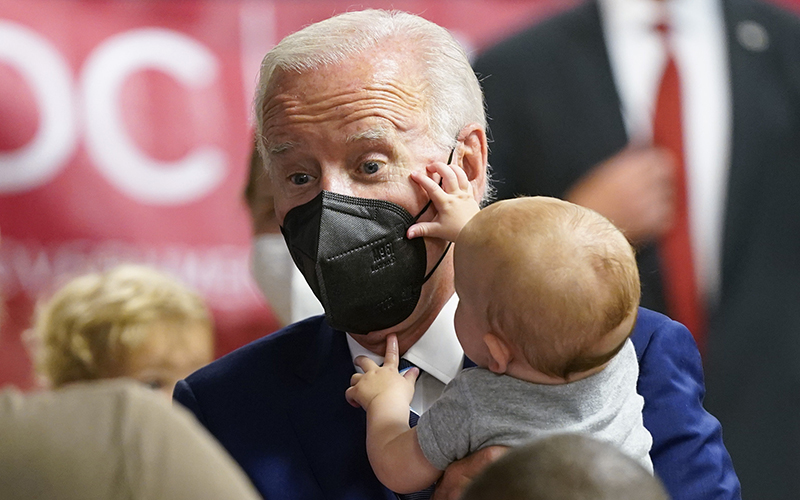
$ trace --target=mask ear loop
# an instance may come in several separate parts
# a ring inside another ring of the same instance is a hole
[[[436,263],[431,270],[423,279],[423,284],[428,281],[428,280],[439,266],[447,254],[452,245],[452,242],[448,242],[448,244],[446,248]],[[432,200],[429,200],[423,208],[414,219],[413,223],[416,223],[419,218],[429,207],[432,203]],[[453,159],[455,149],[455,145],[452,149],[447,161],[447,164],[450,165]],[[441,179],[439,185],[442,186],[442,181]]]
[[[433,201],[429,199],[429,200],[426,204],[421,210],[413,219],[412,224],[417,222],[423,213],[429,208]],[[447,161],[447,164],[450,165],[453,159],[455,147],[453,147]],[[442,184],[442,180],[440,180],[439,184],[440,188]]]

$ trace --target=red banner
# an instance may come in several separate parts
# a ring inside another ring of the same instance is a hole
[[[180,0],[162,1],[124,0],[0,0],[0,281],[6,312],[0,335],[0,385],[11,382],[25,389],[33,385],[29,360],[19,335],[29,324],[35,300],[78,273],[105,268],[122,261],[147,263],[175,274],[206,297],[214,313],[218,335],[217,354],[223,354],[280,326],[250,280],[250,225],[241,197],[251,146],[250,104],[260,59],[273,44],[288,33],[338,12],[364,7],[399,9],[417,13],[452,30],[469,50],[477,50],[554,11],[574,5],[578,0],[447,0],[363,2],[355,8],[351,1]],[[781,1],[796,7],[800,0]]]
[[[277,40],[303,26],[353,7],[346,1],[267,2],[263,1],[153,1],[1,0],[0,7],[0,282],[7,309],[0,337],[0,384],[11,382],[25,389],[32,386],[30,363],[19,335],[30,323],[36,298],[50,293],[69,277],[124,261],[147,263],[172,273],[204,295],[213,309],[218,331],[218,355],[272,331],[279,326],[250,279],[250,224],[241,198],[250,150],[250,104],[260,59]],[[401,9],[421,14],[454,30],[467,46],[477,47],[503,35],[507,29],[564,3],[553,0],[521,2],[461,1],[373,2],[368,6]]]

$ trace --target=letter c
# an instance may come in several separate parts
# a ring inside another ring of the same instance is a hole
[[[86,116],[86,144],[88,153],[102,174],[115,186],[139,202],[160,205],[184,204],[200,198],[215,188],[225,177],[226,154],[220,149],[210,146],[199,146],[180,160],[169,162],[154,159],[141,150],[126,133],[120,111],[119,95],[123,84],[128,76],[144,69],[156,69],[169,74],[187,86],[203,87],[212,83],[217,77],[219,70],[215,57],[206,47],[185,35],[161,28],[148,28],[129,31],[109,38],[97,47],[86,62],[82,75],[82,92]]]

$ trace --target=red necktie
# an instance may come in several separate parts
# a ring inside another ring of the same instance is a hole
[[[672,151],[676,160],[675,183],[675,216],[674,225],[663,238],[660,245],[664,291],[668,310],[671,316],[685,325],[693,335],[702,354],[705,343],[706,323],[705,313],[696,282],[690,239],[687,188],[682,128],[680,84],[678,70],[666,36],[669,27],[662,24],[657,28],[660,32],[666,48],[667,62],[659,89],[656,103],[653,134],[653,144]]]

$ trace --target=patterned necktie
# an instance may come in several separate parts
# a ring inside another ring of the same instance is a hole
[[[653,137],[654,145],[664,147],[672,152],[676,160],[675,183],[675,216],[674,225],[662,239],[660,249],[665,298],[670,315],[685,325],[693,335],[702,354],[705,342],[706,318],[696,281],[696,277],[692,255],[689,225],[687,186],[683,140],[680,83],[678,70],[668,38],[669,26],[663,23],[657,26],[667,54],[667,62],[658,91],[655,110]]]
[[[431,486],[423,490],[417,492],[405,494],[396,494],[400,500],[429,500],[433,493],[435,485],[431,485]],[[398,365],[399,372],[400,371],[416,366],[412,363],[404,358],[401,358]],[[409,424],[412,428],[416,426],[419,418],[419,415],[414,411],[410,409],[409,414]],[[420,368],[420,376],[423,372]]]

